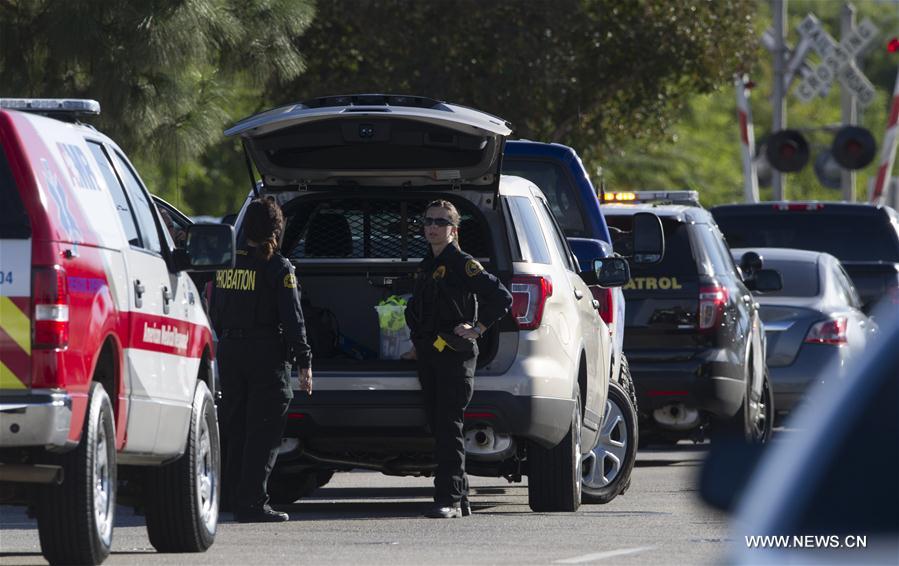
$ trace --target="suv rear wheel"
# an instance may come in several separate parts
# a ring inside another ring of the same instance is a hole
[[[37,509],[39,536],[43,555],[52,564],[101,564],[109,554],[112,541],[115,510],[117,472],[116,463],[114,418],[109,397],[100,383],[95,382],[91,384],[81,440],[76,449],[64,454],[50,456],[50,463],[63,466],[63,485],[39,487]]]
[[[213,544],[217,528],[219,496],[220,456],[220,444],[214,400],[206,384],[200,380],[196,387],[192,408],[191,422],[186,449],[180,458],[168,465],[146,469],[146,522],[150,542],[159,552],[203,552]]]
[[[531,441],[528,447],[528,492],[529,506],[533,511],[568,512],[577,510],[581,500],[581,419],[580,393],[577,387],[574,396],[575,402],[569,431],[557,446],[547,449]]]
[[[636,412],[630,392],[631,387],[629,370],[625,359],[621,365],[621,383],[610,383],[605,413],[596,445],[584,459],[582,465],[583,475],[582,498],[584,503],[599,504],[607,504],[629,487],[637,450],[637,419]]]

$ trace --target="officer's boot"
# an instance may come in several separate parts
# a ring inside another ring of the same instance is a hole
[[[460,503],[461,509],[461,513],[463,517],[469,516],[472,514],[472,510],[470,502],[467,496],[463,496],[463,497]]]
[[[425,512],[425,516],[429,518],[455,518],[464,516],[459,502],[457,502],[450,504],[436,504]]]

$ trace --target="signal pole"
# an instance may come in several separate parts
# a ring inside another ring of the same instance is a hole
[[[773,115],[772,131],[777,132],[786,128],[787,122],[785,87],[784,81],[786,64],[785,59],[786,49],[785,44],[787,13],[787,0],[773,0],[772,4],[774,20],[774,47],[773,51],[774,63],[774,81],[772,97]],[[785,199],[784,175],[775,169],[772,174],[773,199],[777,201]]]
[[[842,126],[857,125],[858,121],[857,108],[857,98],[854,93],[847,88],[841,86]],[[851,3],[845,3],[841,11],[841,41],[846,40],[855,29],[855,21],[856,9]],[[855,190],[856,178],[856,171],[843,168],[841,172],[841,185],[843,200],[850,202],[856,202]],[[856,58],[852,57],[851,61],[856,63]]]

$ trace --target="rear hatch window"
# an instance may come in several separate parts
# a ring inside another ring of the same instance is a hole
[[[700,280],[700,262],[696,259],[689,226],[677,220],[661,217],[665,240],[665,255],[660,263],[647,265],[631,264],[632,279],[623,289],[627,305],[626,309],[624,343],[626,350],[639,349],[674,349],[695,348],[696,319]],[[633,217],[605,214],[614,241],[619,230],[631,231]]]
[[[420,259],[426,256],[428,244],[423,235],[421,221],[430,198],[388,199],[348,198],[299,198],[285,205],[286,227],[282,246],[286,257],[292,260],[317,259]],[[474,212],[462,208],[460,212],[460,243],[465,251],[476,257],[489,258],[491,254],[486,226],[474,216]]]
[[[830,253],[842,261],[876,261],[899,262],[899,235],[885,211],[872,208],[859,207],[853,210],[826,208],[822,210],[791,211],[749,209],[745,211],[713,211],[714,216],[728,243],[732,248],[773,247],[788,247]]]
[[[28,239],[31,235],[30,222],[14,179],[4,151],[0,147],[0,212],[0,239]]]

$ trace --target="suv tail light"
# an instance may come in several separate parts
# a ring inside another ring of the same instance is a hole
[[[33,268],[32,304],[33,308],[33,348],[63,349],[67,347],[69,339],[69,297],[65,269],[59,266]]]
[[[729,297],[728,289],[716,283],[700,287],[699,293],[698,328],[701,330],[708,330],[713,328],[722,320],[724,309]]]
[[[552,295],[552,281],[546,276],[516,275],[512,277],[510,290],[513,298],[511,310],[520,329],[525,330],[534,330],[541,324],[546,299]]]
[[[804,341],[806,343],[838,345],[843,345],[847,343],[847,317],[837,317],[832,319],[819,322],[813,325],[809,331]]]
[[[604,322],[611,327],[614,320],[614,314],[612,293],[612,289],[608,288],[603,288],[592,284],[589,288],[590,288],[593,297],[598,303],[597,310]]]

